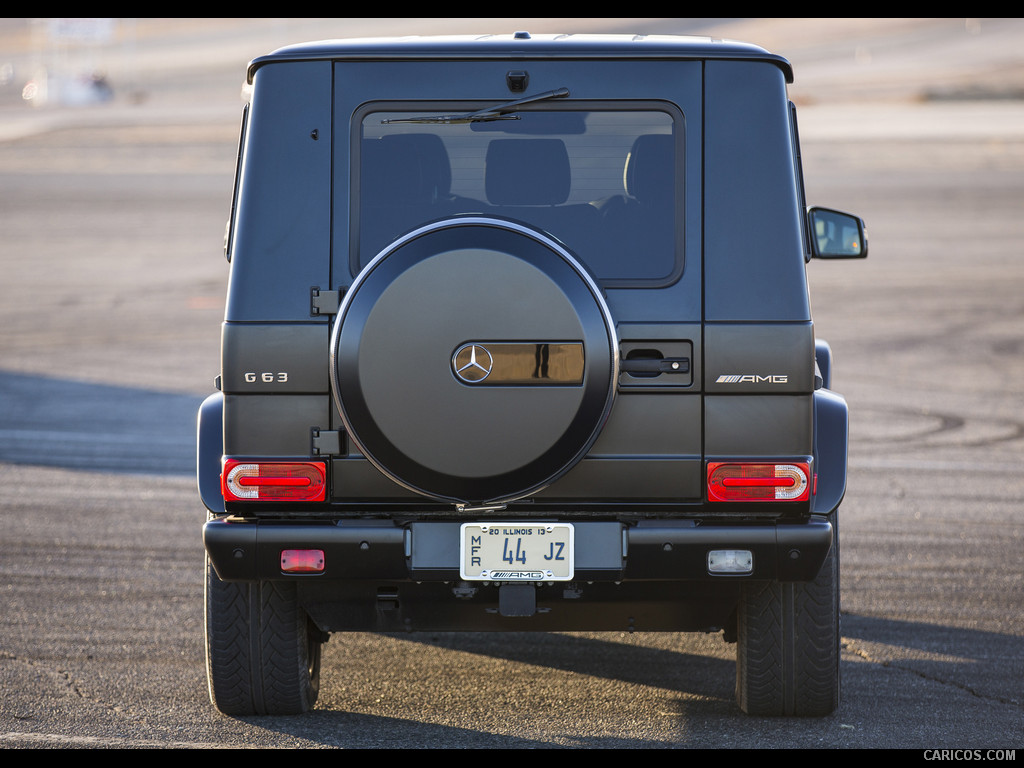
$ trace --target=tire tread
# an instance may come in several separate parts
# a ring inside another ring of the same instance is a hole
[[[298,603],[294,584],[267,581],[255,582],[221,582],[208,560],[206,582],[206,657],[209,692],[212,703],[224,714],[239,716],[296,714],[310,710],[317,699],[319,683],[319,643],[311,643],[309,619]]]
[[[774,716],[825,716],[835,711],[839,700],[839,554],[838,531],[835,527],[834,542],[815,581],[803,583],[753,582],[742,591],[737,611],[737,660],[736,699],[741,709],[751,715]]]

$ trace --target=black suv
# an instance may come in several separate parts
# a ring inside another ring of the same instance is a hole
[[[823,715],[835,710],[839,692],[839,573],[837,511],[847,483],[847,405],[830,387],[831,352],[812,326],[804,265],[812,257],[865,257],[864,225],[856,216],[805,206],[795,111],[787,96],[790,64],[758,47],[704,38],[517,34],[503,36],[332,41],[287,47],[251,62],[227,248],[230,270],[218,391],[200,407],[197,481],[207,511],[206,641],[210,695],[219,710],[235,715],[299,713],[317,701],[321,645],[333,631],[720,631],[737,646],[737,700],[750,714]]]

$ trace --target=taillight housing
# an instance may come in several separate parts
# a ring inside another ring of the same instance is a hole
[[[326,500],[326,464],[322,462],[259,462],[228,459],[224,461],[221,477],[222,493],[226,501],[271,501],[294,502],[317,502]]]
[[[811,497],[811,477],[809,463],[784,463],[709,462],[707,476],[708,500],[716,502],[806,501]]]

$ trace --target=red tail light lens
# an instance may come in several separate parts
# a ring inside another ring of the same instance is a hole
[[[709,462],[707,480],[709,501],[805,501],[810,497],[809,465],[805,463],[776,464]]]
[[[320,573],[324,571],[325,559],[323,550],[281,550],[281,571],[288,573]]]
[[[293,463],[275,462],[246,462],[226,459],[221,476],[223,497],[229,501],[272,501],[313,502],[326,500],[326,465],[322,462],[297,462]]]

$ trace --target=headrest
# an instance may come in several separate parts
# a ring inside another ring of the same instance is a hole
[[[486,158],[485,186],[488,202],[495,205],[558,205],[568,200],[571,184],[571,176],[568,156],[564,142],[559,139],[495,139],[489,143]]]
[[[642,202],[670,202],[674,197],[674,137],[669,134],[649,134],[640,136],[636,139],[627,158],[624,170],[624,184],[627,194]]]
[[[364,194],[371,200],[383,200],[399,204],[431,204],[449,195],[451,186],[451,169],[448,155],[441,138],[433,134],[397,134],[375,139],[363,140],[362,148],[361,182]]]

